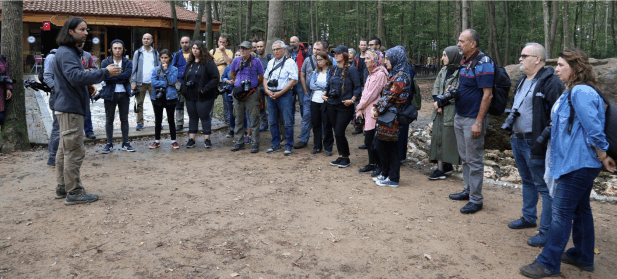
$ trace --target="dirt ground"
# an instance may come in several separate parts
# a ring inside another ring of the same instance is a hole
[[[101,195],[100,201],[88,205],[65,206],[62,200],[54,199],[55,169],[46,165],[47,151],[41,150],[0,156],[0,278],[314,278],[521,278],[518,267],[532,262],[542,249],[527,246],[526,240],[537,233],[532,229],[514,231],[508,228],[507,223],[521,216],[521,190],[484,184],[484,209],[473,215],[462,215],[458,210],[466,203],[448,200],[448,194],[460,191],[463,183],[455,178],[429,182],[427,175],[408,162],[402,166],[400,188],[377,187],[369,175],[357,172],[367,161],[366,151],[357,149],[363,138],[349,134],[352,165],[344,170],[328,164],[336,158],[310,154],[311,145],[287,157],[281,153],[265,154],[270,138],[269,132],[262,134],[261,153],[251,155],[248,150],[230,152],[231,142],[222,131],[213,135],[214,148],[206,150],[200,140],[197,148],[172,150],[168,139],[163,139],[161,149],[148,150],[149,140],[137,140],[135,154],[118,151],[105,155],[96,153],[100,146],[88,146],[82,169],[83,182],[88,191]],[[614,278],[617,271],[616,205],[593,201],[597,253],[594,273],[584,272],[566,264],[562,266],[562,278]]]

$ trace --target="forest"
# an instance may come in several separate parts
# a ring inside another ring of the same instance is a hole
[[[465,0],[447,1],[284,1],[236,1],[176,1],[176,5],[197,11],[207,5],[213,18],[222,22],[221,33],[228,36],[233,46],[245,40],[268,36],[271,14],[282,16],[282,39],[297,35],[302,42],[313,42],[317,40],[326,40],[332,45],[343,44],[357,49],[360,38],[379,37],[387,48],[400,44],[406,47],[409,57],[421,64],[426,56],[439,57],[442,50],[449,45],[454,45],[461,30],[468,28],[476,29],[481,35],[480,49],[492,56],[499,65],[516,63],[522,46],[527,42],[540,42],[548,49],[549,57],[553,58],[565,47],[576,47],[582,49],[596,59],[617,56],[617,43],[615,31],[615,12],[617,1],[469,1]]]

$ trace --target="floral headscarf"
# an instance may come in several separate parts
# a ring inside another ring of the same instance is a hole
[[[372,66],[368,68],[370,74],[372,74],[379,71],[385,71],[387,74],[387,71],[384,66],[384,58],[382,53],[378,51],[367,51],[365,54],[366,56],[371,58],[374,62]]]
[[[392,68],[389,72],[391,77],[400,72],[406,72],[408,63],[406,55],[405,50],[402,46],[396,46],[384,52],[389,60],[391,64]]]

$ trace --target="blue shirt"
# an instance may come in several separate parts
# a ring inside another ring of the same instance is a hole
[[[473,54],[467,62],[460,71],[458,95],[460,96],[456,101],[455,106],[456,112],[459,116],[472,118],[476,118],[478,114],[484,93],[483,92],[483,88],[492,88],[494,76],[494,65],[492,60],[488,56],[484,56],[476,65],[475,70],[470,68],[474,56]],[[483,54],[478,51],[478,55]]]
[[[242,57],[236,57],[232,62],[230,66],[230,71],[235,72],[236,75],[234,83],[234,86],[241,86],[243,80],[251,79],[251,88],[255,88],[259,85],[258,76],[264,73],[264,69],[262,64],[260,60],[251,56],[250,59],[253,61],[249,64],[247,60],[247,65],[241,71],[239,69],[243,60]]]
[[[604,103],[602,99],[592,87],[585,85],[577,85],[572,89],[573,93],[571,99],[575,109],[575,115],[571,135],[568,134],[568,121],[570,113],[570,105],[568,101],[569,90],[563,93],[553,108],[553,112],[551,138],[551,155],[550,175],[556,179],[563,175],[582,168],[601,168],[602,164],[597,157],[597,153],[594,146],[603,151],[607,150],[609,146],[604,132],[605,122],[605,114]]]

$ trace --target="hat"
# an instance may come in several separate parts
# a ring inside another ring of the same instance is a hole
[[[243,41],[239,46],[242,48],[248,49],[252,49],[253,48],[251,43],[247,41]]]
[[[331,51],[331,53],[335,53],[339,54],[344,52],[348,52],[348,48],[347,47],[343,45],[340,45],[335,48],[335,49]]]
[[[121,43],[123,48],[125,48],[125,45],[123,41],[119,39],[114,39],[110,44],[110,48],[114,47],[113,46],[113,44],[117,43]]]

